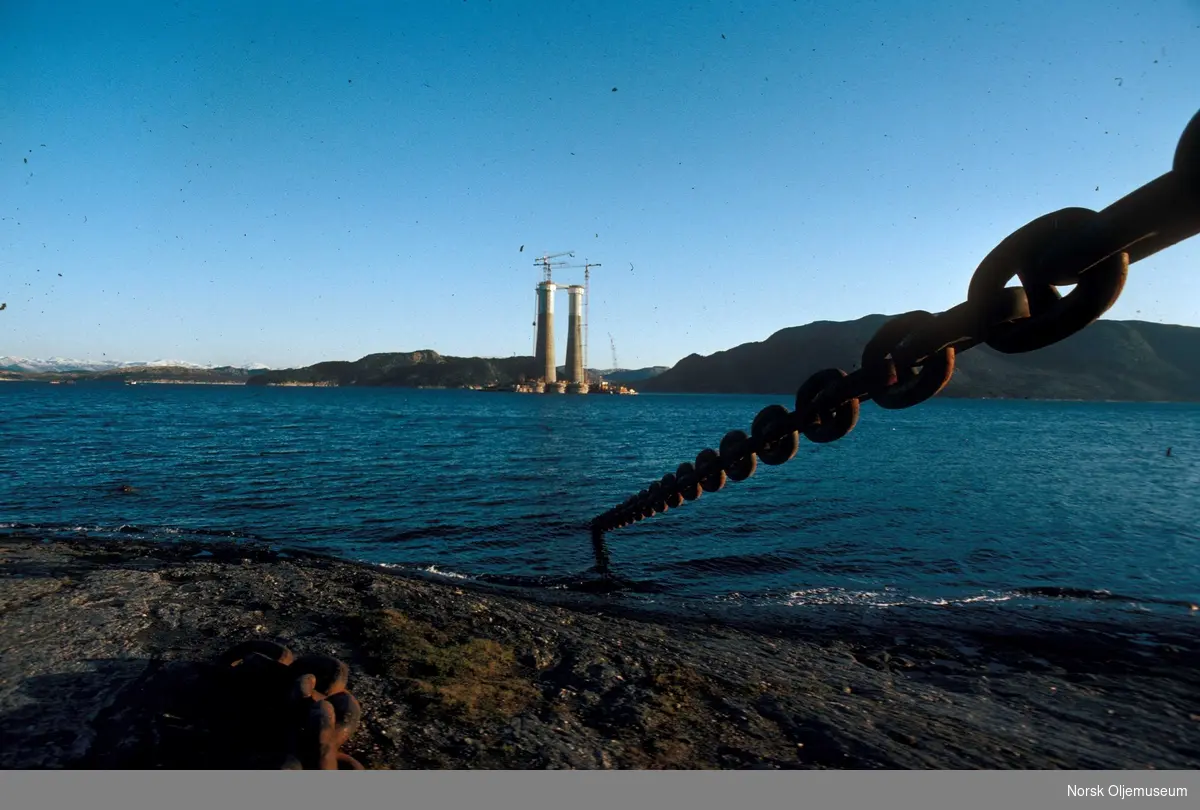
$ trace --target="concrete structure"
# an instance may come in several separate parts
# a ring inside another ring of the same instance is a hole
[[[585,309],[588,289],[586,285],[565,285],[569,296],[568,337],[563,381],[558,380],[555,347],[554,324],[554,297],[560,286],[550,279],[550,267],[561,263],[549,261],[551,255],[537,261],[546,268],[546,276],[536,287],[535,354],[535,361],[540,380],[526,385],[522,389],[542,393],[588,393],[589,387],[586,375],[584,352]]]
[[[568,382],[577,386],[585,384],[582,350],[582,326],[584,287],[580,285],[570,285],[567,289],[569,298],[568,323],[568,337],[567,341],[565,371]]]
[[[535,355],[537,366],[541,373],[543,381],[547,384],[556,382],[556,370],[554,336],[554,296],[557,285],[549,281],[544,281],[537,284],[538,308]]]

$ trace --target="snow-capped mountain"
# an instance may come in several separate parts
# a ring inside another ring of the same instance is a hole
[[[84,372],[95,372],[140,366],[175,367],[191,369],[213,369],[219,366],[191,363],[186,361],[163,359],[150,361],[84,360],[56,357],[45,359],[38,359],[9,356],[1,356],[0,361],[0,370],[51,373]],[[254,363],[238,367],[250,370],[266,369],[265,365]]]

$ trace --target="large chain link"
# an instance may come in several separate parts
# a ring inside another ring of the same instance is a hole
[[[355,758],[339,750],[357,730],[362,720],[362,707],[347,689],[349,667],[337,658],[320,655],[295,656],[287,647],[271,641],[255,639],[236,645],[221,657],[218,670],[226,679],[226,720],[237,735],[260,754],[274,755],[283,770],[364,770]]]
[[[754,418],[749,434],[736,429],[723,436],[716,450],[706,449],[642,491],[594,518],[590,524],[598,570],[608,571],[605,533],[677,507],[753,474],[759,461],[771,466],[785,463],[795,455],[801,435],[813,442],[832,442],[847,435],[857,423],[860,403],[870,400],[887,409],[907,408],[931,398],[943,389],[953,375],[957,355],[983,343],[1002,353],[1024,353],[1052,345],[1087,327],[1113,306],[1124,288],[1129,265],[1200,233],[1200,111],[1190,120],[1177,145],[1171,170],[1100,211],[1069,207],[1035,219],[1003,240],[980,264],[969,283],[966,302],[937,315],[917,310],[891,319],[876,332],[863,351],[860,369],[848,374],[836,368],[816,372],[797,389],[794,410],[771,404]],[[1056,288],[1074,285],[1064,296]],[[1015,276],[1021,286],[1006,286]]]

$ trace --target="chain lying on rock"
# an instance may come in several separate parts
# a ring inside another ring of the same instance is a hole
[[[339,750],[357,730],[362,718],[362,710],[357,700],[346,690],[349,674],[348,665],[334,658],[317,655],[296,656],[283,645],[263,640],[251,640],[233,647],[221,657],[220,667],[230,680],[230,693],[237,704],[231,707],[244,729],[267,730],[268,747],[276,748],[281,769],[363,770],[363,765]]]
[[[849,374],[836,368],[816,372],[797,389],[793,411],[781,405],[766,406],[753,420],[749,434],[736,429],[723,436],[716,450],[709,448],[622,503],[593,518],[590,525],[598,570],[609,570],[604,533],[664,512],[754,474],[758,461],[771,466],[783,464],[796,455],[801,435],[814,443],[832,442],[847,435],[857,423],[861,403],[869,400],[888,410],[912,407],[938,394],[952,378],[957,355],[983,343],[1002,353],[1030,352],[1054,344],[1090,325],[1115,303],[1124,287],[1129,265],[1200,233],[1200,111],[1187,124],[1175,150],[1173,169],[1099,211],[1067,207],[1034,220],[1004,239],[979,265],[969,283],[966,302],[938,314],[917,310],[887,321],[865,345],[859,369]],[[1057,288],[1071,285],[1075,287],[1064,296]],[[1016,276],[1021,286],[1005,286]]]

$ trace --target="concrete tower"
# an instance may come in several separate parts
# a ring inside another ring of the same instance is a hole
[[[585,383],[582,352],[582,318],[584,287],[580,285],[572,285],[567,288],[569,298],[568,337],[566,353],[566,373],[568,377],[568,382],[578,385]]]
[[[554,337],[554,298],[556,286],[553,282],[543,281],[537,285],[538,305],[536,348],[536,362],[546,384],[556,382],[556,367]]]

